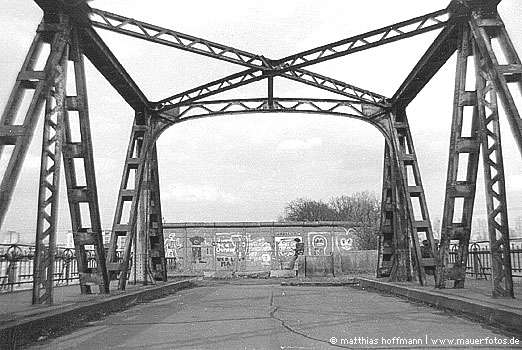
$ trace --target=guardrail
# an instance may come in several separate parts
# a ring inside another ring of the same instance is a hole
[[[478,279],[482,278],[486,279],[492,274],[490,250],[488,241],[484,241],[480,242],[476,242],[470,243],[466,271],[468,275],[471,275]],[[510,245],[510,249],[512,272],[513,277],[522,278],[522,239],[513,239]],[[457,245],[452,245],[450,248],[450,262],[454,262],[454,258],[456,254]]]
[[[33,279],[34,257],[34,246],[13,244],[11,245],[0,244],[0,293],[32,288]],[[54,280],[57,286],[74,284],[78,283],[78,272],[74,249],[70,248],[58,248],[55,254],[55,273]],[[469,252],[467,264],[467,274],[473,276],[478,279],[487,279],[491,274],[491,259],[488,242],[472,242],[469,247]],[[514,239],[511,244],[511,256],[513,277],[522,278],[522,239]],[[177,270],[177,262],[175,258],[167,258],[167,268],[170,272]],[[93,251],[87,251],[88,264],[90,268],[96,268],[96,263]],[[452,246],[450,252],[450,263],[456,254],[456,246]]]
[[[30,245],[22,245],[14,244],[10,245],[0,244],[0,292],[9,292],[32,288],[35,250],[34,246]],[[78,284],[78,271],[74,248],[57,248],[55,255],[55,266],[54,281],[57,286],[74,284]],[[87,251],[88,264],[89,268],[96,268],[96,263],[94,251]]]

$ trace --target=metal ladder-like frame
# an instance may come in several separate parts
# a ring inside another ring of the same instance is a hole
[[[426,285],[426,269],[434,272],[436,264],[435,253],[435,246],[429,213],[422,183],[420,171],[406,114],[404,110],[395,108],[388,113],[386,118],[381,121],[382,128],[387,131],[389,143],[386,147],[385,154],[390,153],[388,165],[385,161],[385,178],[383,182],[383,207],[388,206],[386,211],[381,219],[381,230],[386,227],[386,220],[394,219],[393,232],[392,267],[390,274],[390,280],[409,280],[413,277],[411,269],[415,271],[421,285]],[[422,256],[421,241],[427,241],[429,256]],[[379,254],[379,263],[381,264],[390,257],[385,255],[385,249],[380,249]],[[387,240],[389,245],[391,235],[388,232]],[[395,196],[395,206],[390,206]],[[383,248],[385,242],[383,234]]]
[[[522,64],[510,40],[503,23],[496,10],[476,8],[470,10],[468,23],[464,24],[462,29],[462,40],[459,46],[456,85],[450,154],[441,247],[440,251],[441,265],[438,270],[438,288],[444,288],[446,279],[455,279],[454,287],[463,289],[470,236],[479,154],[481,150],[484,169],[484,178],[486,185],[486,202],[488,214],[488,229],[492,259],[493,295],[497,297],[513,297],[514,293],[511,271],[508,219],[504,171],[499,122],[498,98],[503,104],[505,113],[519,149],[522,154],[522,120],[515,104],[510,86],[522,93]],[[468,56],[473,56],[475,63],[475,91],[466,91],[465,87],[467,60]],[[463,126],[463,110],[466,106],[474,108],[471,122],[471,135],[465,137],[460,134]],[[468,153],[467,175],[464,181],[457,180],[459,155],[463,153]],[[456,260],[452,265],[449,260],[449,246],[451,240],[458,240],[458,246]],[[454,219],[455,205],[455,198],[463,198],[462,218]],[[494,50],[494,41],[498,43],[500,52]]]
[[[156,280],[167,281],[167,275],[164,242],[159,181],[159,174],[157,152],[156,146],[154,146],[150,158],[147,162],[144,177],[144,183],[140,203],[143,208],[141,219],[141,226],[144,230],[142,238],[144,245],[143,251],[146,256],[144,260],[146,265],[144,275],[149,275],[153,282]],[[148,279],[144,279],[145,284]]]
[[[0,151],[4,151],[5,146],[13,146],[0,189],[0,223],[4,219],[42,110],[45,106],[40,177],[39,186],[33,292],[33,304],[52,304],[55,270],[56,234],[61,162],[63,155],[67,185],[80,282],[81,293],[91,293],[90,284],[99,284],[101,292],[108,293],[108,281],[106,277],[105,262],[94,173],[93,155],[87,106],[84,69],[76,33],[65,15],[54,15],[44,17],[26,57],[2,116],[0,131]],[[71,61],[75,66],[76,95],[66,95],[67,67]],[[84,159],[84,173],[87,183],[81,186],[76,183],[76,170],[73,159]],[[80,140],[74,142],[71,138],[71,126],[69,112],[78,113],[78,119]],[[88,267],[85,249],[86,244],[94,246],[97,267],[93,270]],[[83,227],[79,206],[83,202],[88,204],[91,227]],[[43,71],[37,71],[36,66],[45,45],[51,45]],[[25,95],[32,95],[31,100],[21,125],[18,120]]]
[[[468,255],[468,248],[470,239],[480,151],[480,145],[479,126],[476,88],[466,87],[466,81],[468,74],[468,58],[473,55],[471,44],[471,34],[467,25],[460,27],[461,39],[458,46],[454,102],[452,124],[450,138],[449,156],[445,198],[439,252],[440,264],[437,270],[437,288],[446,288],[446,280],[454,280],[454,287],[461,289],[464,285]],[[452,243],[456,246],[456,254],[452,262],[450,260],[450,247]]]
[[[64,162],[65,175],[72,228],[81,289],[83,293],[91,293],[91,285],[98,285],[100,293],[109,293],[109,283],[106,266],[105,249],[104,250],[102,231],[93,156],[93,149],[86,90],[85,71],[82,52],[76,30],[72,31],[72,49],[70,53],[70,62],[74,65],[76,96],[67,95],[67,112],[65,116],[65,124],[64,143],[62,151]],[[89,267],[89,261],[86,250],[86,246],[91,246],[95,251],[94,257],[96,264],[95,268]],[[79,135],[75,140],[74,134]],[[72,133],[74,126],[76,133]],[[86,175],[83,180],[81,174]],[[74,117],[76,122],[71,122]],[[83,166],[84,172],[80,172]]]
[[[377,278],[391,277],[391,280],[404,281],[408,281],[412,279],[412,272],[411,259],[408,246],[408,236],[404,234],[404,216],[404,212],[398,201],[397,182],[398,170],[395,162],[391,154],[390,147],[387,142],[385,145],[383,175],[383,185],[381,205],[381,215],[379,239]]]
[[[146,172],[147,164],[155,146],[155,140],[157,136],[168,122],[158,117],[151,115],[146,112],[137,112],[132,129],[123,172],[113,224],[112,234],[107,259],[107,268],[111,278],[119,277],[118,289],[124,290],[127,283],[133,245],[136,238],[140,198],[143,187]],[[157,229],[153,231],[146,229],[150,233],[149,242],[156,244],[158,236],[162,236]],[[152,193],[158,192],[158,194],[150,197],[159,209],[159,190]],[[123,257],[118,257],[119,245],[123,245]],[[155,216],[154,221],[157,226],[158,220],[157,215],[158,209],[155,209],[156,213],[152,212]],[[164,250],[161,258],[164,258]]]
[[[522,119],[513,98],[511,87],[522,96],[522,64],[507,33],[505,26],[497,12],[490,13],[486,12],[475,12],[469,21],[475,41],[474,54],[476,58],[478,106],[482,132],[482,148],[486,188],[486,201],[488,212],[488,227],[492,261],[493,285],[493,296],[514,298],[511,263],[506,192],[499,122],[499,112],[497,98],[502,102],[504,110],[520,152],[522,155]],[[496,52],[493,46],[493,41],[497,41],[500,47],[501,52]]]

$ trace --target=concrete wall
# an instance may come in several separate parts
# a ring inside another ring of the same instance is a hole
[[[325,255],[321,256],[304,256],[303,259],[305,273],[305,277],[329,277],[335,275],[334,270],[334,262],[333,255]]]
[[[296,225],[292,226],[288,223],[274,223],[273,226],[261,227],[242,226],[238,224],[232,227],[199,227],[195,224],[188,227],[168,227],[164,229],[166,254],[169,264],[173,263],[174,267],[169,267],[169,273],[174,273],[214,271],[224,271],[243,272],[280,270],[288,268],[294,252],[295,243],[293,238],[300,238],[305,244],[305,255],[318,257],[313,265],[320,269],[324,270],[322,259],[333,254],[344,254],[353,248],[356,226],[346,229],[342,227],[330,226],[303,226]]]
[[[303,265],[302,270],[304,269],[305,277],[330,277],[342,274],[367,273],[373,273],[376,271],[377,263],[377,256],[378,252],[375,250],[367,250],[363,251],[349,251],[342,254],[336,253],[329,255],[316,256],[306,255],[298,262]]]

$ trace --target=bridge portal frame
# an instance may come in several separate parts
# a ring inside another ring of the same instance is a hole
[[[44,12],[44,18],[18,77],[2,117],[0,127],[0,151],[11,145],[12,150],[0,187],[0,226],[4,219],[37,121],[44,106],[46,119],[42,156],[38,213],[36,268],[33,303],[52,303],[52,283],[46,282],[53,273],[53,245],[56,235],[58,181],[60,168],[63,157],[77,259],[82,260],[85,245],[95,245],[97,268],[91,269],[81,262],[80,283],[82,293],[91,293],[90,285],[98,284],[102,293],[109,293],[109,277],[119,277],[118,289],[126,289],[131,250],[140,255],[142,279],[166,279],[156,148],[156,140],[167,127],[192,119],[226,114],[283,112],[324,114],[356,118],[372,124],[383,134],[385,141],[378,277],[389,276],[391,280],[407,281],[416,279],[426,285],[426,270],[436,268],[436,286],[444,289],[446,280],[454,280],[456,289],[464,287],[465,271],[462,263],[466,261],[475,193],[478,156],[481,147],[485,171],[490,242],[493,259],[493,296],[513,297],[505,183],[498,120],[498,99],[502,103],[515,140],[522,154],[522,122],[511,90],[522,91],[522,65],[497,10],[500,0],[454,0],[444,9],[276,60],[100,10],[90,8],[85,1],[35,0]],[[416,154],[405,108],[456,51],[458,57],[453,118],[444,213],[440,248],[435,243]],[[115,89],[136,112],[130,137],[106,261],[101,235],[101,229],[82,58],[86,56]],[[244,66],[245,70],[154,102],[149,101],[97,33],[95,27]],[[441,31],[392,98],[304,69],[315,64],[434,30]],[[289,79],[340,95],[343,99],[277,98],[274,94],[274,78]],[[256,99],[228,100],[202,100],[219,93],[262,80],[267,80],[266,96]],[[64,85],[66,65],[72,62],[75,66],[76,95],[68,96]],[[476,85],[472,91],[463,86],[467,68],[466,62],[469,56],[474,57]],[[473,108],[472,135],[462,136],[464,107]],[[44,71],[35,71],[35,63],[42,45],[51,45]],[[76,112],[79,116],[80,140],[71,140],[69,117]],[[468,155],[466,181],[460,180],[458,163],[462,153]],[[20,107],[24,94],[32,94],[30,106],[20,125]],[[458,242],[458,261],[450,264],[448,247],[452,240]],[[82,163],[86,184],[78,184],[76,160]],[[125,237],[123,260],[118,260],[116,250],[121,237]],[[500,62],[492,41],[497,41],[507,62]],[[461,218],[454,215],[457,201],[465,203]],[[421,252],[420,241],[428,241],[428,255]],[[82,222],[82,211],[88,210],[89,222]]]

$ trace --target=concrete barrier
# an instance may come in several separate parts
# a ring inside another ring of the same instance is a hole
[[[327,277],[334,276],[334,262],[333,255],[312,255],[308,256],[304,256],[305,272],[305,277]]]
[[[361,273],[373,273],[377,270],[378,250],[362,250],[360,251],[352,251],[344,252],[341,256],[341,269],[344,274]]]
[[[375,273],[377,266],[377,250],[365,250],[363,251],[349,251],[342,254],[336,253],[328,255],[307,255],[303,256],[304,273],[306,277],[328,277],[339,276],[343,274],[366,273]]]

